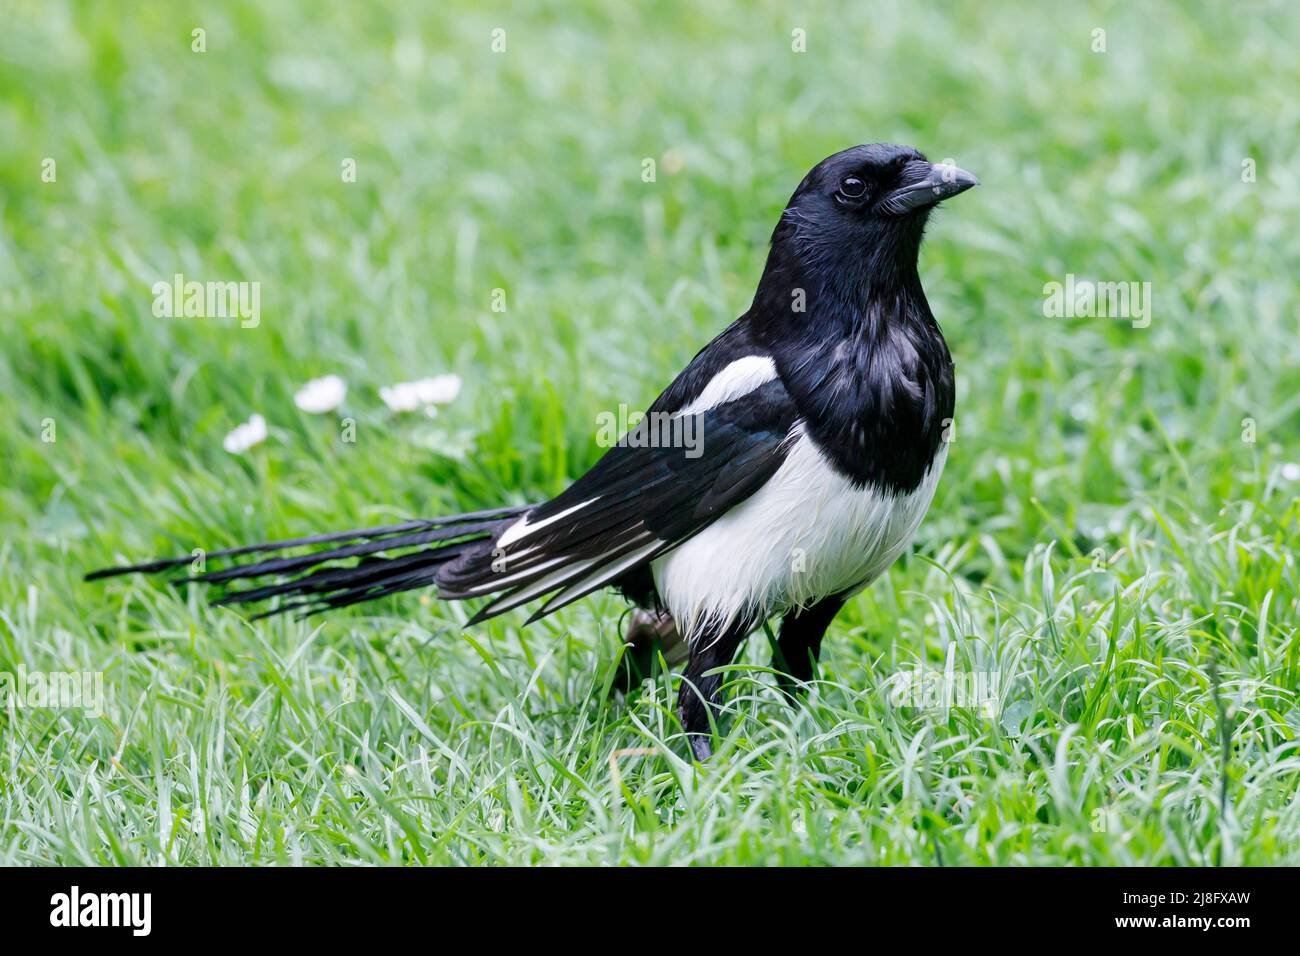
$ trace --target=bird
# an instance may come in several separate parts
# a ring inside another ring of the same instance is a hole
[[[804,176],[778,219],[750,308],[697,353],[633,426],[561,494],[541,502],[229,548],[205,555],[224,566],[177,578],[177,583],[219,585],[214,605],[259,605],[258,618],[291,611],[306,616],[429,586],[442,601],[485,600],[465,626],[528,605],[527,625],[600,589],[620,591],[634,609],[627,629],[628,655],[644,663],[651,647],[671,666],[683,664],[677,706],[682,731],[696,760],[710,759],[721,713],[722,675],[749,634],[779,617],[773,663],[781,691],[794,701],[812,682],[826,630],[848,600],[881,575],[906,550],[929,507],[947,459],[955,402],[954,362],[918,278],[919,251],[929,217],[938,204],[980,183],[950,161],[933,163],[911,146],[879,143],[853,146],[823,159]],[[91,571],[88,581],[131,573],[175,572],[194,559],[188,556]]]

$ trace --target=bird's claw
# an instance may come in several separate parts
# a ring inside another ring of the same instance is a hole
[[[702,763],[710,759],[713,754],[713,750],[710,736],[706,734],[691,734],[689,738],[690,745],[696,760]]]

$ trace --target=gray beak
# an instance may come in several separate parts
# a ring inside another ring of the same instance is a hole
[[[891,192],[880,201],[881,207],[891,213],[900,214],[931,206],[979,184],[979,180],[972,174],[949,163],[932,164],[918,160],[908,164],[902,178],[903,185]]]

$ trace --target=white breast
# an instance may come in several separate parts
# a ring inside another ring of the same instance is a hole
[[[946,460],[947,447],[942,445],[919,488],[903,495],[856,487],[832,468],[798,422],[791,430],[789,455],[775,474],[759,491],[678,548],[651,563],[658,592],[688,640],[693,641],[705,630],[749,616],[759,620],[840,592],[860,589],[884,572],[907,546],[927,511]]]

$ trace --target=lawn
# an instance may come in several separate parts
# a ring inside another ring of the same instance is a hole
[[[1294,554],[1300,541],[1300,95],[1300,15],[1283,3],[995,5],[843,4],[499,4],[127,3],[18,0],[0,31],[0,461],[0,672],[101,674],[103,711],[14,705],[0,711],[0,863],[171,864],[1300,864],[1300,583]],[[755,635],[729,674],[723,738],[711,763],[693,765],[674,716],[672,677],[611,696],[624,605],[614,595],[582,602],[525,630],[518,612],[462,632],[472,608],[409,594],[326,618],[255,622],[155,580],[81,581],[104,563],[542,499],[596,461],[601,415],[645,407],[687,359],[749,304],[775,218],[808,167],[832,151],[870,140],[907,143],[975,172],[984,182],[932,218],[921,275],[958,366],[958,410],[947,471],[913,554],[848,605],[828,636],[819,683],[795,710],[775,691],[765,636]],[[188,280],[260,283],[259,319],[155,317],[153,285],[180,274]],[[1045,285],[1074,280],[1150,283],[1144,320],[1047,316]],[[465,384],[436,417],[388,410],[380,387],[452,372]],[[349,382],[340,412],[313,416],[295,407],[295,391],[326,373]],[[223,438],[255,413],[267,421],[267,440],[236,455]],[[920,667],[922,688],[992,687],[987,700],[899,692]]]

